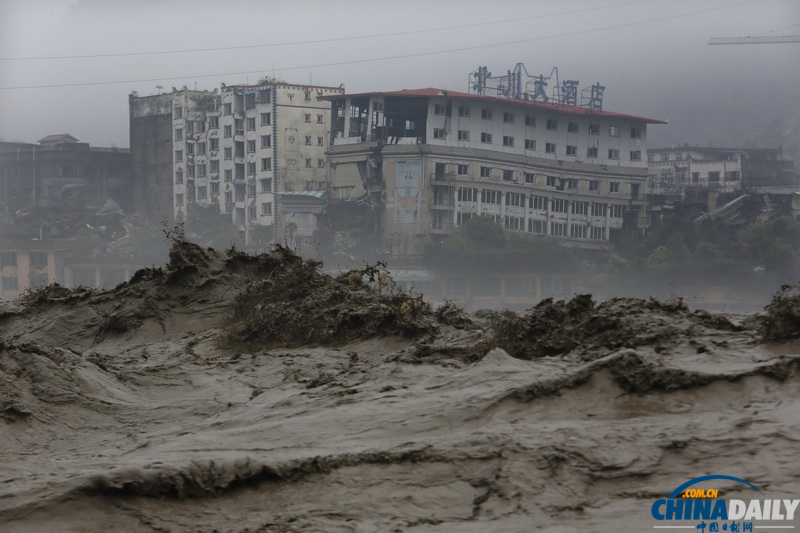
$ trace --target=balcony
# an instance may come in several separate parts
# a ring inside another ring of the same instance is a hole
[[[453,185],[457,177],[455,173],[443,173],[445,174],[430,173],[430,179],[431,183],[436,184],[436,183],[440,184]]]

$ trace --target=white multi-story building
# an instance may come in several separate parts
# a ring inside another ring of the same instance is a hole
[[[646,126],[663,121],[564,104],[478,95],[431,88],[427,89],[355,94],[332,98],[335,124],[330,152],[334,187],[339,189],[339,197],[354,197],[366,191],[368,201],[385,206],[379,224],[394,253],[419,253],[419,244],[434,236],[448,234],[474,216],[487,216],[510,230],[555,237],[580,246],[603,246],[613,230],[621,228],[625,212],[635,210],[638,224],[645,225],[647,169]]]
[[[188,204],[215,205],[249,238],[250,231],[259,226],[275,226],[279,212],[283,219],[313,224],[314,217],[302,216],[309,209],[307,200],[293,211],[293,197],[326,189],[327,174],[326,144],[330,134],[330,101],[322,98],[343,94],[343,88],[300,85],[275,82],[257,85],[222,86],[219,92],[180,90],[155,97],[131,97],[132,132],[135,120],[147,117],[149,112],[170,113],[171,132],[173,217],[179,219],[187,215]],[[138,121],[135,128],[143,130],[135,142],[132,134],[132,148],[142,169],[152,165],[146,149],[138,150],[134,143],[145,144],[150,142],[156,130],[145,131]],[[143,105],[142,101],[153,98],[170,100],[169,112],[166,105]],[[313,232],[313,227],[301,227],[300,234]]]

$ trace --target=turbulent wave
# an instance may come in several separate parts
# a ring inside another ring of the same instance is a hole
[[[787,287],[762,314],[746,318],[691,311],[679,300],[663,302],[623,298],[596,304],[588,294],[563,302],[546,300],[525,313],[465,313],[449,304],[434,310],[420,299],[394,290],[384,272],[371,267],[332,277],[283,248],[258,256],[216,251],[178,241],[165,268],[146,269],[112,291],[71,290],[53,286],[31,294],[0,312],[0,521],[8,531],[528,531],[638,531],[651,529],[649,504],[699,474],[726,473],[749,481],[777,496],[798,497],[800,481],[794,465],[800,432],[798,311],[800,296]],[[719,488],[734,495],[734,485]]]

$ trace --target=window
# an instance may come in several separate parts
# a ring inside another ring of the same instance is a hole
[[[248,206],[248,219],[253,220],[257,218],[257,208],[255,204]]]
[[[558,122],[556,119],[547,119],[546,128],[548,130],[557,130]]]
[[[174,118],[179,119],[183,118],[182,117],[182,107],[178,106],[175,106],[174,109]]]
[[[556,144],[554,143],[546,143],[546,152],[549,153],[556,153]]]
[[[524,218],[519,217],[507,216],[504,219],[504,225],[505,229],[515,231],[522,231],[524,227]]]
[[[660,156],[660,160],[663,161],[669,161],[669,154],[667,153],[662,153]]]
[[[524,179],[525,183],[529,183],[531,184],[535,183],[535,174],[530,172],[524,172]]]
[[[481,135],[481,142],[484,143],[492,143],[492,134],[490,133],[482,132]]]
[[[261,148],[270,148],[271,146],[271,135],[262,135],[261,138]]]
[[[546,222],[541,220],[537,220],[529,219],[528,222],[528,231],[535,234],[545,234],[546,230]]]
[[[622,218],[624,214],[625,210],[625,206],[623,205],[611,205],[610,210],[611,211],[610,216],[614,218]]]
[[[177,141],[181,141],[183,138],[183,130],[180,128],[176,128],[175,131],[175,140]]]
[[[432,190],[433,196],[432,201],[434,205],[441,205],[445,204],[446,188],[442,187],[433,187]]]
[[[504,122],[507,123],[513,124],[515,122],[515,118],[514,113],[508,112],[504,112],[503,117]]]
[[[570,236],[573,238],[586,238],[586,226],[582,225],[572,225],[570,228]]]
[[[211,194],[216,195],[220,194],[219,193],[219,183],[217,182],[212,182],[211,185]]]
[[[231,115],[232,113],[232,104],[230,103],[225,103],[223,107],[223,111],[225,115]]]
[[[637,128],[631,128],[630,133],[631,138],[638,139],[642,138],[641,137],[641,129]]]
[[[491,120],[493,117],[493,113],[492,109],[482,108],[481,113],[481,117],[482,119]]]
[[[175,205],[178,206],[183,206],[184,201],[183,198],[183,194],[176,194],[175,197]]]
[[[482,203],[493,204],[501,204],[501,192],[497,190],[484,189],[482,190],[481,199]]]
[[[266,179],[262,179],[260,180],[261,186],[261,193],[271,193],[272,191],[272,181],[271,177]]]
[[[525,195],[522,193],[517,193],[508,192],[506,195],[506,206],[515,207],[525,207]]]
[[[620,190],[620,183],[618,182],[610,182],[609,185],[609,192],[614,193],[618,193]]]
[[[234,124],[235,134],[239,135],[243,134],[244,130],[244,123],[243,119],[234,119]]]
[[[197,187],[197,198],[200,199],[206,199],[207,197],[207,187],[205,186],[201,186]]]
[[[514,170],[510,169],[503,169],[502,172],[502,177],[503,181],[513,181],[515,177],[514,174]]]
[[[553,176],[552,176],[546,176],[546,186],[552,187],[556,187],[557,177]]]
[[[218,138],[212,138],[209,140],[210,146],[210,150],[214,151],[218,151],[219,149],[219,142]]]
[[[480,168],[480,177],[485,178],[491,178],[492,174],[492,167],[482,166]]]
[[[438,128],[434,128],[433,133],[434,131],[434,139],[444,139],[445,137],[445,130],[443,129]]]
[[[178,184],[182,184],[183,182],[183,170],[180,169],[176,171],[175,176],[175,183]]]
[[[590,158],[597,158],[598,156],[598,148],[596,147],[591,147],[587,148],[587,157]]]
[[[589,191],[598,191],[599,189],[599,180],[590,180],[589,183]]]
[[[249,197],[255,197],[257,192],[255,184],[251,184],[247,186],[247,193]]]
[[[225,182],[231,182],[232,180],[232,171],[231,169],[227,169],[223,172],[225,173],[225,177],[224,178]]]
[[[305,123],[311,123],[311,115],[310,113],[306,113],[304,116],[304,119]]]
[[[566,223],[551,222],[551,229],[550,234],[554,236],[566,236]]]
[[[536,150],[536,141],[532,139],[525,139],[525,149],[528,150]]]
[[[201,143],[197,143],[196,148],[197,146],[197,154],[200,155],[205,155],[206,153],[206,144],[203,142],[199,142]]]
[[[194,143],[187,143],[186,146],[186,151],[187,155],[194,155]]]
[[[219,126],[219,117],[217,116],[213,116],[209,117],[209,127],[213,129],[217,129]]]
[[[267,126],[271,125],[271,113],[262,113],[261,112],[260,117],[261,126]]]
[[[262,206],[262,216],[271,216],[272,214],[272,203],[270,202],[266,202],[261,204]]]
[[[444,225],[444,219],[445,221],[444,213],[440,211],[435,211],[431,213],[431,228],[435,230],[439,230],[443,229]]]
[[[305,145],[307,146],[311,146],[312,142],[312,137],[310,136],[305,136]]]
[[[232,135],[232,126],[230,125],[225,125],[224,128],[224,132],[223,134],[225,138],[230,138]]]
[[[320,158],[319,160],[318,158],[318,168],[325,168],[326,165],[325,160]]]
[[[458,188],[457,197],[458,201],[471,202],[477,201],[478,192],[477,188]]]
[[[589,124],[589,134],[594,135],[599,135],[600,131],[600,127],[599,124]]]
[[[566,155],[572,156],[576,156],[577,154],[577,146],[573,146],[567,145],[566,150]]]
[[[469,165],[465,164],[457,164],[457,175],[468,175],[469,171]]]
[[[681,152],[677,152],[675,155],[676,160],[680,161],[681,160],[683,159],[683,154]]]
[[[601,217],[605,217],[607,209],[607,204],[603,203],[593,203],[592,206],[592,216]]]
[[[470,115],[470,108],[467,106],[459,106],[458,111],[460,117],[469,117]]]
[[[589,210],[589,202],[585,201],[573,201],[572,204],[572,213],[576,215],[587,215]]]
[[[17,254],[14,252],[2,252],[0,255],[0,268],[6,266],[17,266]]]
[[[711,182],[719,182],[720,180],[720,172],[718,171],[714,171],[712,172],[708,172],[708,181]]]
[[[699,172],[693,172],[691,173],[692,183],[699,183]]]
[[[201,133],[206,131],[205,123],[203,120],[199,120],[197,121],[196,122],[196,131]]]
[[[608,157],[609,159],[618,160],[619,158],[619,150],[617,149],[609,149],[608,152]]]
[[[595,240],[603,240],[604,238],[604,228],[602,227],[591,227],[590,235],[590,239]]]
[[[472,213],[468,213],[458,212],[457,215],[457,219],[456,223],[459,227],[460,226],[464,224],[470,220],[473,216],[473,214]]]
[[[578,180],[575,178],[568,178],[567,181],[567,188],[570,189],[577,189],[578,187]]]
[[[272,170],[271,163],[271,158],[262,158],[261,161],[261,170],[264,171],[270,171]]]
[[[324,122],[324,115],[322,114],[317,114],[317,124],[323,124]]]
[[[256,150],[256,141],[254,140],[248,140],[247,143],[247,152],[250,153],[254,153]]]
[[[256,126],[256,122],[255,118],[247,118],[246,120],[247,130],[251,131],[255,130]]]
[[[305,158],[305,168],[312,168],[312,159],[310,158]]]
[[[442,104],[435,104],[434,107],[434,113],[437,115],[445,115],[446,113],[446,105]]]
[[[207,170],[206,164],[198,164],[197,167],[198,177],[206,177],[207,173],[206,174]]]
[[[570,133],[577,133],[579,132],[579,128],[578,123],[572,122],[568,122],[568,130],[566,130]]]
[[[536,125],[536,117],[531,115],[526,115],[525,120],[525,125],[529,127],[535,127]]]
[[[509,147],[513,147],[514,145],[514,137],[510,136],[503,136],[503,146]]]
[[[247,165],[247,173],[250,175],[255,175],[256,173],[256,163],[254,162],[248,162]]]
[[[181,150],[176,150],[175,153],[175,161],[178,162],[182,162],[183,160],[183,151]]]
[[[529,207],[537,210],[546,211],[548,204],[548,198],[543,196],[534,195],[529,198]]]
[[[652,154],[648,154],[648,162],[654,162],[654,155]]]
[[[190,177],[194,177],[195,175],[195,166],[190,164],[188,165],[187,166],[187,176]]]
[[[30,265],[31,267],[39,269],[47,267],[48,263],[47,252],[30,252],[29,256],[30,260]]]
[[[638,151],[631,151],[630,153],[630,157],[631,161],[641,161],[641,151],[636,150]]]
[[[317,139],[317,146],[324,146],[324,137],[320,136],[318,136]]]
[[[225,148],[224,149],[224,159],[228,160],[232,159],[232,149],[231,147],[227,147]]]
[[[188,120],[190,121],[186,121],[186,129],[187,133],[193,133],[194,131],[194,121]]]
[[[614,137],[619,137],[620,135],[620,131],[619,127],[615,126],[610,126],[609,129],[609,136]]]
[[[568,201],[564,199],[552,199],[552,205],[551,210],[554,212],[567,213]]]
[[[470,139],[470,132],[466,130],[459,130],[458,133],[458,140],[461,141],[469,141]]]

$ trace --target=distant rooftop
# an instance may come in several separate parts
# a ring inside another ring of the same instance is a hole
[[[74,137],[67,133],[61,134],[50,135],[43,138],[38,141],[41,145],[50,145],[66,143],[77,143],[78,139]]]

